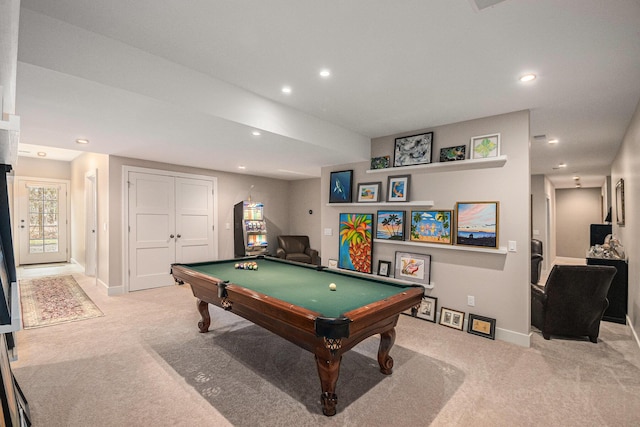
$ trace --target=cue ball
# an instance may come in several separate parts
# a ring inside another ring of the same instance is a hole
[[[329,286],[329,288],[331,291],[335,291],[337,287],[335,283],[331,283]]]

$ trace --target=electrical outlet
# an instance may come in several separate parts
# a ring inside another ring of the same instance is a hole
[[[333,232],[331,228],[325,228],[324,231],[324,235],[327,236],[332,236],[333,234]]]
[[[467,296],[468,301],[467,302],[468,306],[475,306],[475,298],[476,297],[468,295],[470,296]]]

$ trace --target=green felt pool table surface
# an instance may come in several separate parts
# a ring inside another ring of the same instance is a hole
[[[388,281],[356,276],[329,269],[318,270],[315,266],[297,265],[270,259],[248,259],[246,260],[228,260],[183,265],[195,271],[269,296],[319,313],[325,317],[340,317],[352,310],[395,295],[415,286],[395,283]],[[235,263],[257,262],[258,270],[235,269]],[[329,283],[335,283],[337,288],[334,292],[329,289]]]

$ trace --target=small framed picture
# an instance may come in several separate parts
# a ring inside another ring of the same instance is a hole
[[[395,139],[394,158],[394,167],[406,166],[431,163],[433,138],[433,132],[429,132],[421,134],[397,138]]]
[[[328,268],[337,268],[338,266],[338,261],[335,259],[329,259],[328,262]]]
[[[387,198],[387,202],[406,202],[410,201],[409,196],[409,190],[411,175],[402,175],[400,176],[388,176]]]
[[[429,286],[430,282],[430,273],[431,255],[419,254],[403,252],[396,252],[395,257],[395,278]]]
[[[440,149],[440,157],[439,161],[442,162],[465,160],[466,158],[466,145],[459,145],[461,146],[448,147]]]
[[[491,339],[495,339],[495,335],[496,319],[485,317],[469,313],[468,326],[467,332],[473,334],[478,335],[483,337]]]
[[[440,314],[440,324],[449,327],[460,330],[464,329],[463,328],[465,314],[466,313],[442,307]]]
[[[378,268],[378,275],[382,276],[389,277],[391,268],[391,262],[387,261],[379,261]]]
[[[416,313],[416,317],[435,323],[436,319],[437,307],[437,297],[423,296],[421,303]]]
[[[378,210],[377,213],[376,239],[390,240],[404,241],[405,219],[406,212],[402,210]]]
[[[451,244],[452,240],[451,225],[452,227],[453,212],[449,210],[445,211],[438,211],[429,210],[425,211],[411,211],[411,225],[410,240],[417,242],[445,244]]]
[[[499,202],[495,201],[489,201],[485,202],[458,202],[456,205],[456,244],[461,245],[491,248],[498,248],[499,212]]]
[[[346,170],[344,171],[336,171],[330,173],[330,192],[329,203],[352,203],[352,192],[353,170]]]
[[[484,135],[473,137],[471,139],[470,155],[471,159],[475,159],[497,157],[500,155],[500,133],[495,133],[497,134]]]
[[[357,202],[363,202],[361,203],[372,202],[380,202],[380,196],[382,182],[373,182],[371,183],[358,183],[358,193]]]
[[[389,168],[390,166],[390,156],[382,156],[378,157],[375,157],[371,158],[371,168],[372,170]]]

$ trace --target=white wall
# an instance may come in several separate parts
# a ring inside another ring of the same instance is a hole
[[[321,217],[321,182],[320,178],[290,181],[290,209],[289,216],[290,220],[289,229],[289,233],[295,235],[305,235],[309,236],[311,247],[320,251],[321,235],[320,219]],[[326,264],[326,259],[322,261]],[[320,253],[321,258],[323,253]]]
[[[556,233],[557,237],[556,248],[558,257],[585,258],[586,253],[590,246],[590,224],[602,224],[601,188],[596,188],[556,189],[556,214],[557,226]]]
[[[499,132],[501,136],[501,153],[509,158],[503,167],[436,173],[412,172],[410,196],[412,200],[434,200],[434,209],[454,209],[456,201],[500,201],[499,246],[507,247],[507,241],[516,241],[518,252],[502,255],[388,244],[374,244],[374,272],[379,260],[394,261],[395,250],[430,254],[432,258],[432,281],[436,287],[427,294],[437,297],[439,306],[497,318],[497,338],[528,346],[530,334],[530,208],[529,143],[529,111],[512,113],[382,137],[372,140],[371,156],[392,155],[395,137],[430,131],[434,132],[434,160],[440,148],[469,143],[470,137]],[[387,175],[403,174],[402,168],[395,169],[386,174],[366,174],[370,162],[322,168],[322,228],[332,228],[333,236],[322,236],[322,251],[324,260],[338,257],[339,213],[352,212],[374,213],[383,207],[353,207],[327,206],[330,171],[354,169],[354,187],[359,182],[383,181],[385,190]],[[475,307],[467,306],[467,295],[475,296]]]

